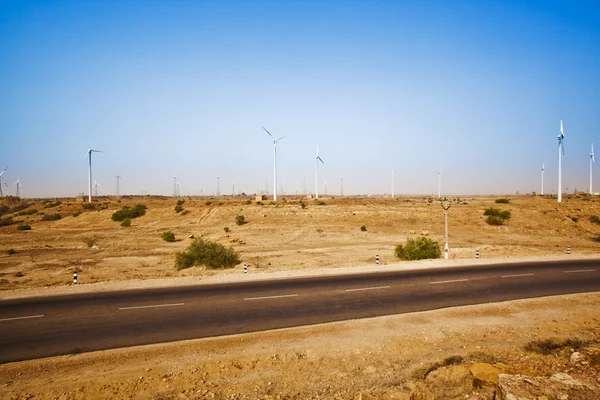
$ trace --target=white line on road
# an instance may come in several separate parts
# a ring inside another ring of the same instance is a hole
[[[533,273],[528,273],[526,274],[517,274],[511,275],[501,276],[501,278],[510,278],[519,277],[528,276],[532,276],[535,274]]]
[[[430,284],[442,284],[449,283],[464,282],[470,280],[468,279],[461,279],[457,280],[452,280],[442,281],[430,282]]]
[[[576,273],[591,272],[595,272],[595,269],[592,269],[588,270],[578,270],[564,271],[564,273]]]
[[[351,289],[347,289],[346,292],[360,291],[373,290],[382,289],[391,288],[391,286],[381,286],[379,287],[373,287],[363,288]]]
[[[34,316],[30,316],[16,317],[10,318],[0,319],[0,321],[8,321],[25,319],[40,318],[44,316],[45,315],[32,315]]]
[[[273,296],[257,297],[249,298],[245,298],[243,299],[247,301],[250,300],[254,300],[273,299],[279,298],[296,297],[300,295],[296,294],[291,294],[289,295],[279,295]]]
[[[153,305],[141,306],[123,307],[119,308],[119,310],[123,310],[138,309],[151,308],[166,307],[181,306],[185,304],[186,303],[176,303],[172,304],[167,304]]]

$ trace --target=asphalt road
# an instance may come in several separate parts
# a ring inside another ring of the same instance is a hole
[[[4,300],[0,302],[0,363],[89,351],[223,335],[427,310],[456,306],[553,295],[600,291],[600,260],[571,261],[484,265],[479,266],[290,279],[138,290]]]

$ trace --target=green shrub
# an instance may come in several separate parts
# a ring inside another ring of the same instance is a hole
[[[25,209],[25,208],[29,207],[29,204],[25,202],[23,202],[12,207],[8,212],[9,213],[15,213]]]
[[[179,204],[177,204],[174,209],[176,213],[178,213],[184,210],[184,208]]]
[[[93,247],[97,242],[97,238],[94,236],[90,236],[92,237],[83,237],[82,240],[87,246],[89,248]]]
[[[14,222],[12,218],[13,217],[5,217],[0,219],[0,227],[7,226],[13,224]]]
[[[190,244],[185,252],[177,253],[175,265],[176,269],[180,270],[194,266],[204,266],[211,269],[222,268],[232,268],[240,262],[238,253],[231,247],[226,247],[222,244],[199,238]]]
[[[165,241],[169,242],[173,242],[176,240],[175,237],[174,233],[170,231],[166,231],[162,233],[162,239]]]
[[[411,260],[430,259],[441,258],[441,250],[438,242],[426,237],[417,237],[416,239],[408,238],[405,244],[398,244],[395,249],[395,256],[403,260]]]
[[[88,210],[95,209],[95,205],[92,203],[84,203],[82,206],[84,210]]]
[[[362,225],[360,229],[360,230],[364,232],[365,231],[367,231],[367,229],[365,225]]]
[[[122,221],[128,218],[133,219],[144,215],[146,211],[147,207],[142,204],[136,204],[133,208],[126,206],[112,214],[112,221]]]
[[[252,200],[248,199],[246,202],[247,205],[250,205],[252,202]]]
[[[327,204],[325,202],[321,201],[319,201],[318,204],[320,206],[324,206]]]
[[[546,355],[553,353],[555,350],[559,350],[566,347],[578,350],[583,347],[589,346],[590,342],[582,340],[578,338],[570,338],[562,340],[554,339],[535,340],[528,342],[524,347],[525,350],[531,352]]]
[[[505,220],[499,216],[491,215],[487,217],[486,222],[490,225],[497,226],[504,225]]]
[[[245,218],[243,215],[239,215],[235,217],[235,221],[237,225],[244,225],[246,223]]]
[[[594,215],[589,218],[589,221],[596,224],[600,224],[600,218],[598,216]]]
[[[179,199],[181,200],[178,200],[176,205],[178,206],[182,206],[185,202],[185,200],[183,199]]]
[[[499,216],[501,211],[499,209],[493,208],[486,208],[484,212],[484,216]]]
[[[0,205],[0,215],[4,215],[5,214],[9,211],[9,207],[8,206],[3,204],[4,205]]]
[[[78,211],[73,213],[72,214],[73,217],[77,217],[78,216],[82,214],[80,213],[82,212]]]
[[[53,214],[47,214],[43,215],[42,220],[43,221],[54,221],[59,220],[61,219],[61,215],[57,213]]]
[[[31,209],[27,211],[26,214],[28,215],[32,215],[38,213],[38,210],[36,209]]]
[[[207,206],[209,206],[213,203],[210,201],[206,201],[205,204]]]
[[[229,227],[225,227],[223,228],[226,233],[230,232],[230,228]]]
[[[16,254],[18,252],[15,249],[11,248],[12,249],[8,249],[6,252],[7,254],[12,255]]]
[[[51,208],[56,207],[61,204],[62,204],[61,201],[60,201],[56,200],[58,201],[48,203],[44,205],[44,208]]]
[[[221,202],[218,202],[217,205],[219,206],[221,206],[225,203]]]
[[[510,200],[506,198],[499,198],[501,199],[497,199],[496,198],[495,203],[500,204],[509,204],[510,202]]]
[[[307,205],[302,201],[299,202],[299,203],[302,209],[306,209]]]
[[[129,218],[127,218],[123,220],[120,225],[122,227],[131,227],[131,222]]]
[[[19,224],[21,225],[18,225],[16,229],[19,230],[31,230],[31,226],[29,225],[23,224]]]

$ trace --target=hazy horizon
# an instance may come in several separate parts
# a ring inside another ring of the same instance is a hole
[[[301,194],[315,191],[316,146],[325,164],[319,166],[319,194],[338,195],[342,177],[345,195],[391,193],[391,170],[395,171],[395,195],[438,194],[438,171],[443,168],[442,195],[540,193],[541,167],[545,163],[544,192],[556,195],[558,164],[557,137],[562,119],[564,124],[563,192],[588,191],[590,145],[600,134],[600,3],[593,1],[375,1],[371,2],[317,1],[216,1],[0,1],[0,170],[9,167],[3,177],[9,185],[20,178],[22,197],[73,197],[88,190],[87,146],[107,152],[93,154],[93,178],[101,184],[98,195],[115,195],[117,174],[121,175],[121,194],[173,195],[173,176],[179,178],[181,195],[214,195],[219,177],[221,195],[244,192],[248,194],[273,190],[273,145],[263,126],[275,136],[289,135],[278,144],[278,191]],[[594,167],[594,192],[600,192],[600,168]],[[2,187],[3,194],[15,195],[15,186]]]

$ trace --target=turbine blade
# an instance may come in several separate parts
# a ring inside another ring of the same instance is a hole
[[[287,137],[289,136],[286,135],[284,136],[283,136],[279,138],[275,139],[275,141],[278,141]]]
[[[263,126],[264,127],[262,127],[265,132],[274,139],[273,135]]]
[[[563,125],[563,121],[561,120],[560,124],[560,128],[561,136],[564,137]]]

